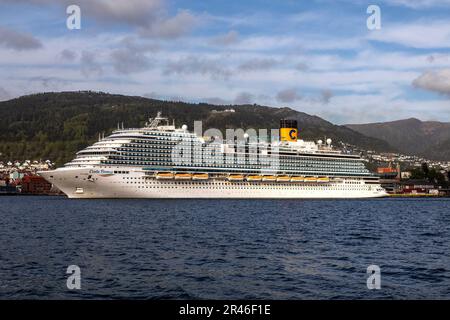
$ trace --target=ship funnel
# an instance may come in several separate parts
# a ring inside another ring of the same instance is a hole
[[[281,141],[297,141],[298,133],[297,125],[297,121],[295,120],[283,119],[281,120],[280,121],[280,137]]]

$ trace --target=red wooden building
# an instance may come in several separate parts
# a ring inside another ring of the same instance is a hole
[[[22,178],[21,189],[21,193],[26,194],[42,195],[46,195],[49,194],[52,187],[52,185],[43,178],[42,177],[33,175],[34,176],[27,175]]]

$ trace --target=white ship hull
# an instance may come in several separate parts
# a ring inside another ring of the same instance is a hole
[[[70,198],[82,198],[86,199],[95,198],[178,198],[218,198],[241,199],[294,199],[317,198],[370,198],[387,196],[385,190],[378,184],[366,184],[363,179],[353,178],[344,178],[340,181],[320,182],[266,182],[232,181],[213,179],[202,181],[192,181],[160,180],[146,176],[144,172],[131,168],[120,168],[121,172],[126,170],[127,174],[115,174],[111,169],[89,168],[63,168],[52,171],[46,171],[38,173],[58,188]]]

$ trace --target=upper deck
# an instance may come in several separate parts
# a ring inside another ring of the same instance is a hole
[[[227,170],[231,172],[245,171],[252,172],[269,168],[278,171],[288,173],[302,172],[306,174],[339,175],[370,175],[369,171],[365,167],[360,156],[352,154],[346,154],[334,149],[329,138],[325,143],[299,140],[295,141],[280,141],[275,139],[269,142],[252,139],[241,131],[239,135],[230,140],[223,141],[221,137],[216,136],[212,137],[200,136],[193,132],[189,132],[184,124],[180,129],[173,124],[169,124],[168,119],[160,117],[151,120],[142,128],[121,128],[113,131],[111,135],[102,138],[94,144],[78,152],[76,158],[65,166],[98,165],[133,166],[188,170]],[[183,151],[185,159],[179,160],[177,153],[179,149],[187,146],[190,150]]]

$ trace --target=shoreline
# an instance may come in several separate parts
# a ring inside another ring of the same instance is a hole
[[[397,198],[395,197],[402,198],[450,198],[450,196],[448,195],[442,195],[424,194],[388,194],[387,198]]]
[[[450,198],[450,195],[443,195],[421,194],[389,194],[386,196],[381,198],[389,199],[387,198]],[[0,193],[0,197],[5,196],[21,196],[25,197],[42,196],[59,196],[64,197],[67,195],[63,194],[34,194],[12,193]],[[244,198],[239,200],[252,200],[250,199],[251,198],[247,199]],[[331,199],[329,198],[316,198],[319,199]]]

